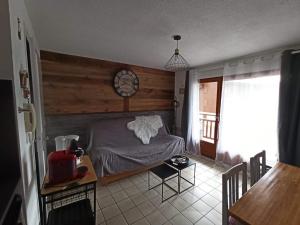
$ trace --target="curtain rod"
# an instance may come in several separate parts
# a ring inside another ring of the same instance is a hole
[[[296,54],[300,53],[300,49],[299,49],[292,51],[292,54]]]

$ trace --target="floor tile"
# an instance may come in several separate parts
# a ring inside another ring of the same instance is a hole
[[[97,225],[103,222],[104,222],[104,217],[101,211],[102,210],[98,210],[97,212],[96,210],[96,223]]]
[[[99,205],[101,209],[102,209],[111,205],[115,204],[115,202],[111,195],[104,197],[99,199],[98,202]]]
[[[96,198],[96,210],[99,210],[100,209],[99,202]],[[95,200],[90,198],[91,203]],[[92,203],[92,210],[94,206],[93,205]]]
[[[193,186],[189,183],[185,181],[183,181],[180,186],[181,190],[181,192],[186,190],[192,187]]]
[[[128,225],[128,224],[125,219],[122,215],[119,215],[111,219],[106,221],[106,224],[109,225]]]
[[[179,214],[173,218],[170,222],[174,225],[192,225],[192,223],[186,218],[181,214]]]
[[[137,205],[138,205],[148,200],[147,199],[143,194],[138,194],[136,195],[135,195],[129,198],[136,204]]]
[[[105,189],[98,190],[98,188],[96,192],[96,197],[97,199],[100,198],[107,196],[109,196],[111,194],[108,189],[105,188]]]
[[[138,188],[135,186],[131,186],[131,187],[124,189],[126,193],[128,196],[132,196],[138,194],[140,192]]]
[[[167,222],[162,225],[171,225],[173,224],[169,221],[167,221]]]
[[[216,189],[215,189],[212,191],[208,193],[219,201],[222,201],[222,192]]]
[[[157,196],[149,200],[151,201],[151,202],[154,206],[159,207],[162,203],[162,199],[160,195]]]
[[[124,179],[120,181],[119,185],[124,189],[131,187],[133,185],[135,185],[128,179]]]
[[[151,199],[159,195],[156,191],[152,189],[153,190],[150,190],[144,193],[145,196],[149,199]]]
[[[205,196],[205,195],[209,193],[205,191],[198,187],[195,187],[195,188],[189,191],[189,193],[190,193],[199,198],[201,198]]]
[[[113,217],[118,215],[122,213],[121,212],[117,206],[118,205],[114,205],[107,207],[103,209],[102,208],[102,212],[104,216],[105,220],[109,220],[109,219],[113,218]]]
[[[206,183],[214,188],[216,188],[221,185],[218,181],[217,183],[214,179],[209,179]]]
[[[124,217],[125,215],[126,221],[129,223],[127,224],[131,224],[137,221],[142,218],[143,218],[143,216],[139,209],[136,207],[133,208],[127,211],[123,212]]]
[[[201,200],[203,201],[210,206],[213,207],[217,206],[220,201],[219,201],[215,198],[209,194],[207,195],[205,195]]]
[[[214,209],[221,214],[222,214],[222,202],[220,202]]]
[[[205,216],[216,225],[222,225],[222,215],[215,210],[212,210],[206,215]]]
[[[182,212],[182,213],[188,220],[194,224],[195,223],[201,218],[204,216],[194,208],[191,206],[189,207]]]
[[[113,183],[107,186],[107,187],[110,192],[113,193],[123,190],[122,189],[120,185],[116,183]]]
[[[221,185],[215,189],[219,191],[222,192],[222,185]]]
[[[198,221],[194,224],[196,225],[214,225],[214,223],[210,221],[210,220],[205,217],[202,218]]]
[[[136,185],[136,186],[139,190],[144,191],[148,191],[148,186],[147,182],[142,182]]]
[[[190,192],[185,192],[184,194],[180,196],[181,198],[188,202],[192,204],[200,199],[199,198],[199,197],[195,195]]]
[[[153,212],[147,216],[146,217],[147,221],[152,225],[161,225],[165,223],[166,222],[167,222],[166,218],[157,210]]]
[[[148,215],[149,214],[154,211],[155,211],[156,208],[155,207],[150,201],[146,201],[142,203],[137,206],[144,216]]]
[[[209,192],[213,190],[215,188],[205,183],[203,183],[198,186],[198,187],[207,192]]]
[[[135,225],[150,225],[150,223],[144,218],[140,220],[139,220],[132,224]]]
[[[116,202],[120,202],[120,201],[125,199],[129,197],[128,196],[125,191],[118,191],[120,192],[113,193],[112,196],[115,201]]]
[[[127,199],[125,199],[117,203],[118,206],[122,212],[124,212],[136,206],[135,205],[128,197]]]
[[[195,209],[203,215],[207,214],[212,208],[201,200],[198,201],[192,205]]]
[[[165,218],[169,220],[174,217],[178,214],[180,213],[177,209],[168,202],[163,203],[159,208],[158,208]]]
[[[192,204],[187,202],[186,201],[179,197],[172,202],[170,203],[175,207],[180,211],[181,211],[190,206]]]

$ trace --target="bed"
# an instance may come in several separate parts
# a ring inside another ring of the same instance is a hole
[[[165,160],[175,155],[184,153],[185,146],[184,141],[181,137],[170,135],[165,125],[158,130],[158,135],[150,139],[150,144],[143,144],[140,139],[137,138],[134,133],[127,128],[127,123],[134,120],[134,118],[120,118],[116,119],[101,120],[92,125],[90,129],[90,139],[87,151],[92,161],[98,177],[114,175],[127,171],[132,171],[142,167],[149,166]]]

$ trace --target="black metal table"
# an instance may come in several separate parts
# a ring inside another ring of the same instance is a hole
[[[178,192],[179,194],[189,189],[195,185],[195,178],[196,166],[196,162],[190,159],[189,159],[188,163],[184,164],[177,164],[177,165],[172,162],[171,159],[164,161],[165,164],[173,168],[177,171],[178,171]],[[181,175],[181,171],[191,166],[194,166],[194,170],[193,183],[191,182]],[[191,184],[191,186],[182,190],[181,189],[181,179],[183,179],[190,184]]]
[[[176,177],[178,177],[178,171],[175,169],[166,164],[162,164],[160,165],[155,167],[148,170],[148,190],[150,190],[160,185],[161,185],[162,189],[162,202],[163,202],[178,194],[178,190],[176,190],[165,182]],[[152,187],[150,185],[150,172],[151,172],[157,176],[162,180],[162,182]],[[164,185],[165,185],[173,191],[176,193],[172,195],[165,199],[164,198]]]

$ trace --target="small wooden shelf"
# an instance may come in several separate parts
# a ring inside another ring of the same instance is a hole
[[[49,181],[48,175],[46,176],[45,176],[42,188],[41,189],[41,195],[44,196],[45,196],[57,193],[62,191],[66,191],[68,186],[69,185],[75,182],[76,182],[77,185],[75,186],[80,186],[89,184],[97,182],[97,177],[91,161],[89,157],[86,155],[84,156],[82,156],[81,163],[80,162],[79,166],[86,166],[88,169],[87,174],[82,178],[75,180],[70,181],[68,182],[60,183],[56,185],[45,187],[48,185],[46,185]]]
[[[84,155],[81,159],[81,163],[77,166],[86,166],[88,170],[85,176],[79,179],[74,180],[53,185],[48,185],[49,181],[48,175],[45,176],[42,188],[41,189],[41,193],[43,208],[43,212],[42,225],[71,225],[80,224],[85,225],[96,224],[96,187],[97,177],[91,161],[88,155]],[[75,196],[80,197],[81,194],[84,194],[85,199],[79,200],[75,198],[71,201],[72,203],[53,209],[53,203],[65,200]],[[88,197],[88,192],[93,191],[93,209],[92,211],[90,199]],[[52,210],[48,213],[47,208],[47,204],[51,204]]]

